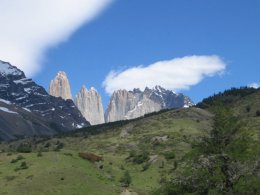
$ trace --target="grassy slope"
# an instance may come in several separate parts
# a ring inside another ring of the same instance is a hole
[[[79,133],[51,139],[33,145],[34,148],[32,153],[22,154],[26,159],[13,163],[9,162],[19,154],[14,152],[10,157],[6,154],[13,150],[21,141],[14,142],[9,144],[3,143],[0,146],[6,152],[0,153],[0,194],[27,194],[119,194],[122,188],[119,181],[126,169],[128,170],[132,178],[132,183],[129,187],[140,194],[148,194],[152,191],[160,186],[160,182],[168,181],[172,178],[178,178],[188,171],[186,166],[194,157],[194,150],[192,146],[194,142],[199,142],[201,137],[209,137],[213,124],[213,116],[210,112],[197,108],[188,108],[190,109],[173,110],[118,125],[112,124],[104,126],[91,127],[93,129],[107,129],[103,132],[95,135],[85,135],[84,131],[90,131],[89,127]],[[237,115],[244,125],[243,130],[235,133],[234,137],[250,136],[251,140],[246,152],[242,154],[238,154],[239,158],[243,157],[241,168],[243,168],[243,164],[248,165],[254,159],[259,159],[260,153],[259,149],[260,121],[260,117],[255,116],[256,110],[260,110],[260,92],[259,91],[238,99],[226,105]],[[78,157],[78,152],[87,151],[103,156],[104,160],[102,170],[98,168],[100,164],[91,163]],[[141,154],[147,151],[151,160],[151,164],[144,172],[142,167],[150,161],[148,160],[141,164],[131,162],[132,158],[126,159],[130,155],[131,151]],[[64,148],[58,152],[54,152],[53,149],[57,140],[64,143]],[[23,160],[30,166],[27,170],[14,171],[14,169],[20,165]],[[259,171],[254,178],[249,177],[250,182],[259,182]],[[37,151],[43,147],[45,151],[42,157],[37,157]],[[165,153],[174,153],[174,159],[166,159]],[[167,136],[166,141],[154,141],[154,138]],[[247,186],[247,176],[245,180],[241,180],[241,186]],[[47,149],[43,146],[50,142],[51,146]],[[250,111],[246,111],[248,106],[250,106]]]
[[[101,134],[93,135],[86,137],[72,137],[56,138],[39,143],[33,147],[35,152],[26,154],[22,154],[26,159],[13,163],[9,162],[19,154],[14,153],[10,156],[7,155],[7,151],[12,149],[7,148],[7,144],[0,145],[6,152],[0,154],[0,193],[16,194],[19,192],[26,194],[33,194],[37,193],[48,194],[87,194],[115,194],[119,194],[121,188],[119,180],[127,169],[132,178],[131,188],[137,192],[142,193],[147,193],[158,187],[160,178],[170,178],[170,172],[174,167],[174,161],[179,162],[185,154],[190,151],[192,142],[202,135],[207,134],[212,124],[212,115],[204,110],[193,108],[189,109],[170,111],[138,120],[132,122],[107,131]],[[142,171],[143,167],[149,160],[141,164],[138,164],[125,160],[133,150],[139,153],[148,152],[150,158],[154,160],[146,171]],[[98,168],[98,164],[89,162],[78,157],[79,151],[87,151],[103,156],[104,160],[102,170]],[[43,152],[43,157],[37,157],[37,150],[43,147],[48,141],[51,145],[49,152]],[[51,151],[57,140],[61,141],[65,146],[61,151],[57,152]],[[22,161],[26,161],[29,167],[27,170],[14,171],[15,168],[19,166]],[[169,151],[174,153],[175,159],[166,160],[164,154]],[[166,136],[168,137],[166,141],[152,141],[157,136],[161,137]],[[8,144],[14,146],[21,141]]]
[[[229,90],[215,96],[208,98],[199,105],[208,109],[215,113],[214,121],[214,127],[208,138],[203,138],[204,141],[198,141],[180,164],[182,168],[178,170],[180,174],[173,172],[173,179],[157,191],[157,194],[260,194],[260,142],[259,138],[260,130],[260,120],[259,113],[257,117],[256,111],[260,109],[260,90],[255,90],[247,88]]]

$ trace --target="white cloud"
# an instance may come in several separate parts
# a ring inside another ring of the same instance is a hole
[[[176,58],[171,60],[165,61],[160,61],[150,65],[146,66],[138,66],[130,68],[120,72],[116,71],[111,71],[107,76],[103,84],[107,93],[112,94],[115,90],[122,89],[132,90],[134,88],[139,88],[143,90],[146,86],[151,88],[157,85],[159,85],[165,88],[177,91],[181,89],[189,89],[190,86],[198,84],[204,77],[211,77],[217,74],[223,73],[226,66],[224,62],[218,56],[212,55],[214,56],[188,56],[181,58]]]
[[[4,61],[8,61],[22,69],[28,76],[32,76],[40,70],[40,64],[46,49],[68,39],[68,37],[84,23],[88,22],[92,19],[113,0],[0,0],[0,6],[1,10],[0,15],[0,23],[1,27],[0,38],[0,59]]]
[[[259,84],[254,82],[254,83],[249,84],[248,87],[255,88],[256,89],[260,87],[260,85]]]

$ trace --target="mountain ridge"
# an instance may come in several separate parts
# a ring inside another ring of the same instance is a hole
[[[49,95],[43,87],[38,85],[31,79],[26,78],[25,74],[21,70],[7,62],[0,61],[0,98],[10,102],[15,106],[29,110],[44,121],[48,120],[50,123],[54,124],[53,132],[57,132],[54,129],[58,129],[60,131],[66,131],[85,126],[90,124],[82,117],[81,114],[75,106],[72,100],[64,100],[60,98],[54,97]],[[19,132],[19,127],[16,127],[16,131]],[[37,131],[34,133],[37,134]]]
[[[106,122],[110,122],[114,121],[119,120],[131,119],[139,117],[149,113],[158,111],[164,109],[187,107],[192,106],[193,104],[189,97],[185,96],[182,94],[177,94],[169,90],[164,89],[160,86],[155,86],[152,90],[147,87],[142,91],[137,88],[131,91],[123,90],[119,90],[114,92],[111,97],[105,113],[105,118]]]

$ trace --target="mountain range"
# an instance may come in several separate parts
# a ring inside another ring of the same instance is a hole
[[[122,120],[127,120],[137,118],[149,113],[156,112],[165,109],[188,107],[193,104],[190,98],[181,94],[177,94],[171,91],[158,86],[153,89],[145,88],[145,90],[135,89],[131,91],[123,90],[119,90],[114,92],[111,97],[105,113],[103,107],[101,97],[95,88],[91,87],[89,91],[84,85],[73,100],[70,87],[69,80],[66,73],[62,71],[58,72],[55,78],[50,82],[49,93],[41,86],[37,84],[31,79],[27,78],[21,70],[7,62],[0,61],[0,113],[1,117],[0,122],[0,139],[14,139],[22,136],[43,135],[51,135],[62,132],[84,127],[90,125],[94,125]]]
[[[165,89],[160,86],[156,86],[152,89],[150,89],[147,86],[143,92],[139,89],[135,89],[131,91],[124,90],[124,89],[115,91],[111,97],[105,113],[104,114],[103,107],[101,97],[95,88],[91,87],[89,91],[84,85],[74,98],[74,102],[85,118],[88,121],[93,125],[97,124],[101,124],[105,122],[112,122],[120,120],[125,120],[137,118],[149,113],[158,111],[164,109],[179,108],[192,106],[193,104],[192,100],[188,97],[182,94],[178,94],[171,91]],[[50,83],[49,94],[57,97],[61,97],[64,99],[71,99],[72,96],[70,90],[71,92],[69,81],[65,72],[59,71],[56,76]]]

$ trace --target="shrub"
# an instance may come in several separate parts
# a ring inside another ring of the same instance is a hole
[[[24,143],[20,144],[17,148],[16,151],[20,153],[30,153],[32,150],[32,148],[30,144],[22,144]]]
[[[147,161],[148,159],[149,161],[149,153],[146,151],[142,151],[142,152],[137,154],[135,151],[131,151],[129,155],[126,159],[127,160],[133,161],[132,162],[137,164],[141,164]]]
[[[11,163],[15,163],[19,161],[20,160],[24,159],[25,158],[21,155],[18,155],[16,159],[12,159],[11,162]]]
[[[161,161],[159,165],[159,168],[164,168],[164,161]]]
[[[163,153],[164,157],[168,160],[176,158],[175,157],[175,153],[173,151],[170,151]]]
[[[15,176],[7,176],[4,178],[8,181],[11,181],[15,179],[17,177]]]
[[[24,169],[28,169],[28,166],[26,162],[24,161],[23,161],[20,166],[20,167],[15,168],[15,171],[24,170]]]
[[[147,162],[142,166],[142,172],[145,171],[150,167],[151,163]]]
[[[55,146],[54,151],[58,151],[64,147],[64,144],[63,143],[58,141],[56,147]]]
[[[49,148],[51,145],[48,141],[44,146],[45,148]]]
[[[121,170],[125,170],[124,166],[121,164],[120,167]]]
[[[174,165],[173,170],[176,170],[178,165],[177,161],[174,161],[174,164],[173,167]]]
[[[28,167],[25,161],[23,161],[20,166],[21,169],[28,169]]]
[[[246,111],[249,112],[250,112],[251,108],[249,105],[246,107]]]
[[[64,153],[65,156],[71,156],[72,158],[73,154],[71,153]]]
[[[42,152],[40,150],[37,154],[37,157],[42,157]]]
[[[15,163],[19,160],[16,159],[12,159],[10,163]]]
[[[256,114],[257,117],[260,116],[260,110],[258,110],[257,109]]]
[[[123,176],[120,178],[120,182],[122,187],[128,187],[132,181],[132,179],[128,171],[125,171]]]
[[[18,155],[17,158],[17,160],[21,160],[25,158],[21,155]]]

